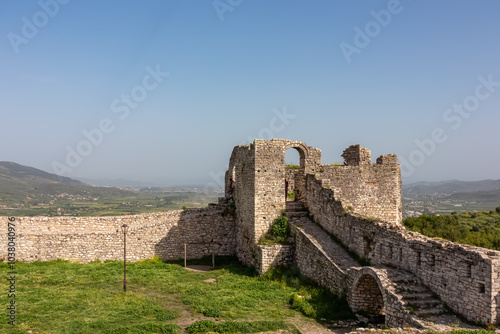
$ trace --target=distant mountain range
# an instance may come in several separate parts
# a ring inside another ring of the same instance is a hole
[[[139,188],[144,187],[158,187],[155,184],[146,182],[132,180],[124,179],[98,179],[82,178],[78,177],[77,179],[87,184],[96,186],[117,187],[135,187]]]
[[[440,182],[420,182],[403,186],[402,192],[403,198],[403,212],[412,215],[417,215],[422,213],[433,214],[445,214],[458,211],[477,211],[490,210],[494,209],[500,205],[500,180],[465,181],[452,180]]]
[[[12,162],[6,162],[4,161],[0,163],[0,204],[7,204],[22,203],[27,200],[46,200],[51,197],[65,195],[84,197],[129,196],[133,195],[133,192],[111,187],[95,187],[67,177],[63,177],[53,174],[31,167],[25,166]]]
[[[411,196],[429,196],[443,194],[452,195],[457,197],[464,196],[458,194],[465,193],[479,192],[483,195],[483,193],[494,193],[500,191],[500,180],[465,181],[453,180],[448,181],[434,182],[421,182],[405,185],[402,188],[403,194]],[[466,195],[470,197],[470,194]]]
[[[41,181],[46,182],[57,182],[67,184],[72,184],[77,185],[82,184],[82,182],[66,177],[64,177],[53,174],[31,167],[22,165],[12,162],[0,161],[0,177],[6,180],[31,180],[37,182]]]
[[[137,196],[135,192],[117,188],[115,186],[144,187],[149,187],[154,185],[143,182],[118,179],[114,180],[100,180],[80,179],[96,184],[92,185],[71,178],[58,176],[32,167],[25,166],[12,162],[2,161],[0,165],[0,205],[6,205],[25,202],[26,200],[35,201],[40,200],[44,201],[62,194],[66,196],[75,196],[89,198],[120,197]],[[500,180],[465,181],[452,180],[439,182],[419,182],[402,186],[403,197],[412,198],[424,197],[433,198],[444,198],[457,201],[494,202],[500,203]],[[95,185],[107,185],[106,187]]]

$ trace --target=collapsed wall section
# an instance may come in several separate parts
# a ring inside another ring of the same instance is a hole
[[[338,237],[346,245],[361,256],[368,258],[372,263],[391,266],[411,272],[417,276],[453,310],[471,320],[483,323],[491,323],[496,321],[499,313],[500,287],[497,282],[500,277],[500,252],[471,246],[455,244],[444,240],[429,238],[415,232],[408,231],[400,224],[370,219],[347,212],[344,203],[338,199],[336,190],[326,187],[324,182],[315,175],[309,174],[306,179],[306,204],[314,218],[324,229]]]
[[[81,262],[89,262],[95,260],[123,260],[123,234],[119,227],[126,223],[129,227],[127,234],[127,259],[133,261],[148,259],[156,255],[163,260],[178,259],[184,257],[184,244],[187,243],[187,258],[198,258],[212,254],[212,247],[217,255],[234,255],[236,251],[234,219],[231,215],[226,215],[222,207],[180,210],[158,213],[127,216],[101,217],[19,217],[15,219],[16,231],[16,261],[49,261],[59,259]],[[0,258],[7,260],[7,237],[3,242],[4,246],[0,250]],[[8,220],[4,216],[5,226]]]

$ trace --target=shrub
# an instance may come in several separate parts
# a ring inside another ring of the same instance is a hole
[[[216,325],[213,321],[207,320],[201,320],[192,324],[188,327],[186,329],[187,333],[205,333],[210,332],[215,330]]]
[[[221,316],[221,309],[218,307],[209,307],[202,312],[204,316],[209,317],[216,318]]]
[[[157,254],[150,259],[143,260],[136,262],[139,264],[159,264],[164,262],[159,258],[159,257]]]
[[[286,242],[289,236],[290,232],[288,218],[284,216],[280,216],[274,220],[271,230],[271,235],[274,236],[276,241],[279,242]]]
[[[307,317],[316,318],[317,314],[316,315],[316,311],[308,302],[304,296],[299,296],[297,293],[293,294],[291,299],[290,302],[292,308],[301,312]]]

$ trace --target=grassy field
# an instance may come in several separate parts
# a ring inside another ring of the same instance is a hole
[[[288,328],[288,334],[297,332],[290,323],[291,319],[303,318],[302,313],[320,319],[334,320],[352,318],[352,314],[347,305],[346,301],[315,285],[300,279],[291,271],[275,271],[263,276],[256,276],[252,269],[243,266],[232,258],[217,258],[218,267],[208,272],[195,272],[186,270],[179,264],[153,260],[127,264],[127,292],[123,293],[123,262],[116,261],[101,263],[80,264],[61,261],[25,263],[16,263],[17,278],[16,283],[16,327],[7,324],[8,284],[6,279],[0,280],[0,302],[4,311],[0,312],[0,333],[83,333],[203,333],[209,330],[225,332],[256,332]],[[1,263],[0,268],[5,278],[8,270],[6,263]]]

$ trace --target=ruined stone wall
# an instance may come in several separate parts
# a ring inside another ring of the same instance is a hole
[[[274,219],[280,215],[286,204],[285,189],[285,156],[283,143],[256,139],[255,142],[256,149],[255,170],[256,185],[255,190],[255,222],[256,238],[255,242],[258,242],[259,238],[268,231]]]
[[[368,219],[346,212],[344,203],[338,200],[336,192],[325,185],[325,181],[318,180],[318,175],[307,175],[306,184],[306,204],[315,220],[361,256],[365,256],[374,264],[388,265],[409,271],[417,276],[452,309],[471,320],[483,323],[494,322],[498,314],[498,302],[500,298],[499,279],[500,252],[471,246],[454,244],[450,242],[426,237],[415,232],[408,231],[399,224]]]
[[[235,147],[231,156],[228,170],[226,174],[226,200],[234,200],[236,211],[236,229],[237,253],[240,260],[247,265],[257,265],[254,261],[256,251],[255,247],[259,240],[269,229],[274,219],[280,215],[286,204],[285,189],[285,152],[291,148],[297,149],[301,158],[301,170],[296,173],[301,173],[301,178],[294,177],[294,186],[303,188],[305,183],[304,171],[316,171],[319,167],[321,156],[321,151],[307,146],[300,142],[281,139],[265,140],[255,139],[254,143]],[[231,177],[235,183],[234,190],[231,190],[230,181]],[[296,184],[298,179],[300,184]]]
[[[231,156],[228,170],[226,174],[226,192],[225,196],[230,202],[234,201],[236,229],[236,253],[240,261],[245,264],[250,266],[254,266],[253,251],[256,239],[255,232],[255,217],[254,215],[255,207],[255,148],[254,143],[249,145],[241,145],[234,148]],[[234,190],[229,190],[231,177],[234,182]]]
[[[376,164],[371,164],[371,151],[358,145],[354,145],[345,150],[343,154],[345,161],[344,166],[322,165],[319,177],[325,180],[326,185],[330,186],[335,192],[336,198],[342,201],[346,210],[367,217],[373,217],[385,221],[389,221],[395,223],[400,223],[402,219],[401,186],[401,181],[400,168],[395,155],[387,155],[379,157]]]
[[[120,229],[120,225],[127,224],[129,228],[127,235],[127,260],[134,261],[147,259],[156,255],[165,261],[184,257],[184,243],[187,243],[187,254],[189,258],[199,258],[211,254],[213,246],[217,255],[234,255],[236,250],[234,217],[225,214],[224,208],[218,207],[213,208],[180,210],[158,213],[125,216],[103,217],[17,217],[15,221],[16,229],[16,260],[21,261],[47,261],[59,259],[81,262],[89,262],[95,260],[123,260],[123,234]],[[0,258],[7,259],[7,240],[5,236],[0,252]],[[7,218],[3,216],[2,220],[6,226]]]
[[[293,193],[295,190],[295,179],[300,170],[296,169],[286,169],[285,174],[285,176],[288,180],[288,192]]]
[[[285,154],[288,149],[293,148],[299,152],[301,169],[295,175],[318,170],[321,159],[321,151],[310,147],[301,142],[282,139],[262,140],[257,139],[254,141],[255,147],[255,220],[256,242],[264,234],[268,231],[274,219],[279,216],[286,206],[285,187],[285,178],[286,174],[285,163]],[[304,187],[300,184],[301,179],[296,176],[294,181],[294,185],[297,190]]]
[[[259,274],[260,275],[264,274],[270,267],[288,266],[293,264],[294,252],[294,247],[291,245],[284,245],[277,244],[273,245],[258,245],[256,249],[257,253],[256,263],[256,268]]]
[[[365,310],[372,314],[376,314],[383,309],[385,314],[385,321],[388,326],[393,327],[400,327],[413,326],[421,329],[421,324],[415,321],[404,305],[405,301],[403,297],[397,294],[394,284],[394,278],[390,279],[387,270],[373,267],[359,267],[357,268],[350,268],[347,272],[346,281],[346,285],[350,291],[347,295],[349,304],[354,311]]]
[[[300,271],[301,274],[315,281],[322,286],[340,295],[344,294],[347,287],[345,284],[346,282],[346,276],[344,271],[336,264],[319,248],[308,237],[301,229],[300,227],[294,227],[292,230],[295,236],[295,247],[294,262]]]

